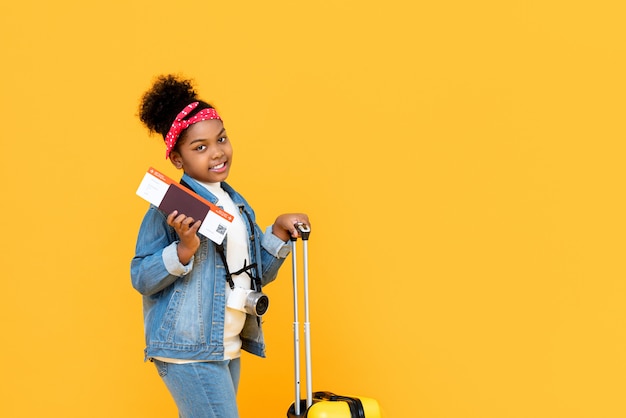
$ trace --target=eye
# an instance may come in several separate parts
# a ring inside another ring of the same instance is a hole
[[[225,136],[224,136],[218,139],[219,144],[220,143],[223,143],[227,141],[228,138]]]
[[[198,145],[195,149],[195,150],[200,151],[202,151],[208,147],[205,145]]]

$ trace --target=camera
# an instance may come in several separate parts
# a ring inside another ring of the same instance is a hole
[[[268,296],[261,292],[257,292],[250,289],[247,290],[240,287],[236,287],[232,290],[227,303],[227,307],[247,313],[252,315],[261,316],[265,314],[269,306],[269,300]]]

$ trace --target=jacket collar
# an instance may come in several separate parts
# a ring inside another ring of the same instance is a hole
[[[206,199],[210,202],[214,204],[218,203],[218,198],[213,194],[205,187],[197,181],[185,173],[184,173],[181,179],[181,182],[185,182],[194,192]],[[229,185],[225,182],[222,182],[221,185],[224,190],[229,194],[234,203],[238,206],[245,203],[244,202],[243,198]]]

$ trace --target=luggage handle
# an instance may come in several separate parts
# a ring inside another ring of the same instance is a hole
[[[303,241],[304,281],[304,301],[305,321],[304,325],[305,343],[306,388],[306,407],[309,408],[313,404],[312,387],[311,360],[310,324],[309,315],[308,274],[308,240],[310,233],[310,227],[300,221],[293,225],[298,231]],[[297,237],[291,237],[292,249],[293,292],[294,306],[294,370],[295,392],[294,412],[298,417],[300,414],[300,358],[299,335],[298,297],[297,276],[297,253],[296,249]]]
[[[303,241],[307,241],[309,237],[311,231],[309,226],[301,222],[298,222],[294,224],[294,226],[298,231],[303,240]],[[290,237],[291,241],[297,241],[297,237]]]
[[[326,391],[320,391],[313,394],[315,399],[323,400],[328,401],[342,401],[347,403],[349,409],[351,414],[351,418],[365,418],[365,413],[363,405],[360,399],[355,397],[351,397],[339,395]]]

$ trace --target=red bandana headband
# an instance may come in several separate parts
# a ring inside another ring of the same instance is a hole
[[[165,138],[166,150],[166,159],[168,158],[171,151],[174,147],[182,131],[186,129],[193,124],[202,121],[215,119],[220,121],[221,119],[214,108],[204,108],[192,117],[186,120],[183,119],[194,109],[199,105],[199,102],[193,102],[184,108],[177,116],[167,134]]]

